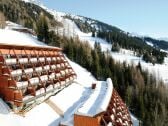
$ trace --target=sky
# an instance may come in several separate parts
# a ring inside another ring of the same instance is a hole
[[[128,32],[141,35],[145,35],[157,38],[168,38],[168,0],[40,0],[42,3],[51,9],[54,9],[58,11],[71,13],[83,16],[88,17],[102,21],[111,25],[116,26],[125,31]]]

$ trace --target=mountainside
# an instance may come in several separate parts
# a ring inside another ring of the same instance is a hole
[[[160,49],[168,50],[168,41],[162,40],[158,40],[151,37],[145,37],[141,36],[143,37],[137,36],[132,36],[131,34],[121,30],[121,29],[118,28],[108,24],[104,23],[100,21],[85,17],[81,16],[72,15],[70,14],[66,14],[64,17],[73,21],[74,21],[81,31],[86,33],[93,32],[97,33],[102,32],[113,32],[115,34],[124,34],[128,37],[131,37],[137,39],[135,38],[139,39],[139,43],[144,43],[144,41],[149,41],[156,47]],[[106,38],[107,42],[109,38]],[[99,37],[101,37],[100,35]]]
[[[84,17],[80,16],[70,15],[71,14],[67,14],[63,17],[72,20],[78,27],[80,30],[81,31],[85,33],[91,33],[91,34],[93,38],[96,37],[100,38],[104,40],[108,43],[113,45],[112,49],[109,50],[115,51],[119,51],[121,47],[122,48],[128,49],[134,51],[137,56],[142,56],[143,58],[146,62],[150,62],[154,64],[157,63],[162,64],[164,61],[164,56],[165,58],[167,54],[163,51],[160,50],[168,50],[168,42],[164,41],[160,41],[155,39],[145,37],[133,36],[129,33],[123,31],[113,26],[103,23],[99,21]]]
[[[51,26],[61,25],[61,23],[56,21],[54,18],[54,16],[52,15],[44,9],[39,6],[29,2],[25,2],[20,0],[0,0],[0,11],[3,12],[6,18],[6,20],[9,20],[18,24],[20,24],[26,27],[30,28],[35,29],[36,25],[36,21],[38,20],[41,13],[43,13],[49,20],[50,27]]]
[[[153,44],[154,47],[159,48],[164,50],[168,50],[168,41],[162,40],[152,39],[154,38],[148,37],[144,37],[144,40]]]
[[[72,14],[67,14],[63,17],[69,19],[73,21],[74,21],[81,31],[87,33],[92,32],[105,31],[109,32],[107,31],[111,32],[109,31],[117,32],[121,32],[123,31],[118,28],[107,24],[100,21],[85,17],[81,16],[71,15]]]

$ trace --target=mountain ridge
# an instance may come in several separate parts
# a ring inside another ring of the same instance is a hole
[[[132,34],[128,32],[124,31],[117,27],[107,23],[105,23],[96,19],[89,18],[85,16],[77,15],[63,12],[59,12],[54,9],[48,9],[41,1],[37,0],[19,0],[24,2],[34,4],[39,6],[54,16],[62,14],[62,18],[69,19],[75,22],[79,29],[84,32],[87,33],[95,31],[104,31],[108,32],[111,31],[115,31],[131,35],[132,36]],[[137,35],[133,35],[134,37],[138,37],[139,38],[148,42],[149,37],[150,39],[150,41],[154,46],[167,51],[168,49],[168,41],[164,40],[157,39],[149,36],[142,36],[138,34]],[[56,17],[55,19],[57,20]]]

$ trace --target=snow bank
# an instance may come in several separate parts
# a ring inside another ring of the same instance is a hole
[[[12,29],[16,29],[25,28],[21,25],[17,24],[10,21],[6,21],[6,25],[5,29],[12,30]]]
[[[133,126],[139,126],[139,121],[132,113],[131,115],[131,119],[133,123]]]
[[[3,126],[20,126],[19,119],[18,121],[18,116],[12,114],[8,114],[10,113],[9,108],[4,101],[0,98],[0,125]]]
[[[0,125],[3,126],[23,126],[20,121],[20,117],[16,115],[12,114],[5,115],[0,113]]]
[[[9,108],[4,101],[0,98],[0,114],[8,114],[9,112]]]
[[[85,86],[86,87],[90,87],[92,83],[96,81],[95,77],[89,72],[87,70],[76,63],[71,61],[67,58],[66,58],[70,64],[77,75],[77,77],[76,81],[81,84]]]
[[[57,120],[60,116],[47,104],[45,103],[43,103],[35,107],[30,111],[27,113],[26,113],[25,117],[23,117],[20,119],[22,126],[54,126],[58,125],[59,121],[58,123]]]

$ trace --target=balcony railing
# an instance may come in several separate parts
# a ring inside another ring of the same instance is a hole
[[[44,88],[40,88],[40,89],[36,91],[36,96],[38,96],[44,94],[45,94],[45,89]]]
[[[38,59],[37,61],[37,58],[30,58],[30,62],[33,63],[37,63]]]
[[[19,60],[19,63],[24,64],[28,63],[28,58],[19,58],[18,62]]]
[[[15,70],[11,71],[12,76],[18,76],[22,75],[22,69],[17,69],[19,70]]]
[[[32,85],[36,85],[40,83],[38,82],[40,82],[38,77],[34,78],[29,79],[29,80],[31,84]]]
[[[61,89],[65,85],[69,83],[69,81],[74,79],[73,75],[72,74],[73,71],[69,64],[66,60],[63,54],[60,52],[48,50],[49,51],[41,50],[31,50],[33,49],[23,51],[25,47],[21,49],[22,50],[16,49],[16,50],[12,48],[10,51],[8,50],[9,54],[3,54],[5,52],[0,50],[2,53],[2,56],[0,57],[0,61],[2,65],[3,65],[1,74],[10,78],[7,82],[7,86],[6,87],[10,88],[10,90],[17,90],[21,93],[17,96],[21,97],[20,99],[16,98],[14,102],[24,103],[25,104],[34,100],[48,93],[47,95],[48,95]],[[30,88],[34,88],[32,92],[29,91]]]
[[[46,82],[48,79],[48,75],[42,75],[44,76],[40,76],[40,78],[42,82]]]
[[[33,68],[28,68],[30,69],[24,69],[25,73],[28,74],[33,73]]]
[[[6,59],[5,61],[7,65],[10,65],[18,63],[17,62],[16,58],[9,58],[11,59]]]
[[[28,87],[28,81],[23,81],[21,82],[16,82],[17,87],[20,88],[24,88]]]

